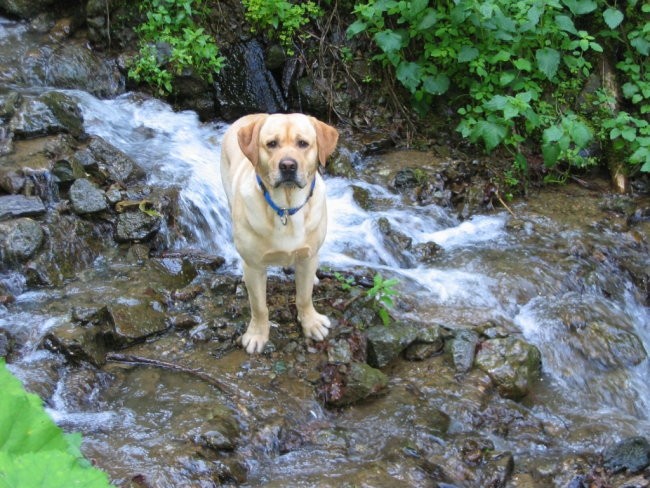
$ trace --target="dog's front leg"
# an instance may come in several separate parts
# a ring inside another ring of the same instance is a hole
[[[270,328],[268,317],[268,310],[266,302],[266,289],[267,275],[265,267],[259,268],[249,266],[244,263],[244,279],[248,294],[251,312],[251,319],[248,327],[241,339],[242,345],[249,354],[256,353],[261,353],[265,345],[268,341]]]
[[[317,312],[313,306],[312,295],[316,270],[318,266],[317,256],[296,261],[295,279],[296,283],[296,303],[298,315],[305,336],[317,340],[322,340],[329,334],[330,321],[328,317]]]

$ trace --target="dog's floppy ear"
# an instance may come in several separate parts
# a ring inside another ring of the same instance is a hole
[[[336,147],[339,135],[338,131],[333,127],[311,116],[310,118],[317,132],[318,158],[321,165],[325,166],[327,159],[334,151]]]
[[[240,128],[237,133],[238,143],[241,150],[244,154],[251,162],[255,168],[258,164],[259,156],[258,147],[259,133],[262,126],[268,115],[266,114],[257,114],[251,117],[253,121],[247,125]]]

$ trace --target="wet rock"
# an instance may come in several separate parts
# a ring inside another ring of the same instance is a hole
[[[5,222],[0,222],[0,256],[1,260],[20,261],[24,261],[32,257],[41,246],[44,239],[44,233],[41,228],[40,224],[29,218],[22,218]]]
[[[168,288],[182,288],[186,286],[197,276],[198,272],[191,260],[184,257],[163,257],[161,258],[152,258],[150,265],[156,273],[157,281],[163,284]],[[193,295],[192,299],[203,290],[198,291],[186,290]],[[176,295],[180,300],[182,295],[187,294],[177,290]]]
[[[434,242],[428,242],[424,243],[420,243],[414,246],[413,247],[412,252],[415,258],[420,262],[427,264],[431,264],[444,252],[444,248]]]
[[[108,208],[104,191],[99,189],[91,182],[87,179],[81,178],[74,181],[69,192],[73,210],[78,214],[86,214],[100,212]]]
[[[647,438],[639,436],[628,438],[609,447],[603,451],[604,465],[608,470],[615,473],[624,470],[631,474],[637,473],[650,465],[650,443]]]
[[[535,346],[515,337],[491,339],[482,342],[475,358],[476,365],[490,376],[494,382],[499,393],[504,397],[517,400],[525,396],[529,391],[531,382],[538,377],[541,372],[541,354]]]
[[[111,375],[87,364],[83,364],[81,367],[71,368],[66,371],[61,379],[60,395],[66,411],[99,411],[102,407],[100,400],[101,393],[107,389],[112,379]]]
[[[414,342],[408,346],[404,353],[405,358],[409,360],[423,360],[441,352],[445,344],[445,334],[442,329],[438,324],[424,324],[417,327],[417,333]]]
[[[142,340],[149,336],[162,332],[168,328],[165,315],[161,309],[160,304],[154,301],[132,299],[130,300],[125,300],[121,303],[113,304],[107,306],[107,310],[112,326],[112,333],[116,342],[125,345]]]
[[[233,120],[250,112],[262,112],[271,113],[283,111],[287,108],[281,92],[272,74],[265,66],[263,49],[255,39],[247,43],[237,44],[223,51],[229,62],[215,77],[214,87],[219,111],[226,120]]]
[[[352,360],[352,353],[350,345],[348,341],[344,339],[339,340],[333,340],[329,342],[328,353],[328,362],[335,364],[349,364]]]
[[[142,211],[134,210],[136,211],[129,211],[119,214],[116,229],[116,238],[119,242],[140,241],[149,239],[155,235],[159,230],[161,225],[161,221],[160,217],[146,213]]]
[[[10,15],[25,19],[29,19],[34,17],[39,13],[43,12],[51,8],[51,7],[55,2],[55,0],[0,0],[0,10]]]
[[[366,329],[368,363],[372,366],[379,368],[385,366],[401,354],[401,352],[415,340],[417,336],[417,330],[412,326],[402,323],[396,323],[390,326],[374,326]]]
[[[85,176],[85,173],[78,161],[72,160],[64,160],[62,159],[54,163],[51,173],[54,175],[58,183],[69,183]]]
[[[0,196],[0,221],[13,218],[36,216],[44,214],[46,210],[41,199],[35,196],[13,195],[6,196]]]
[[[399,191],[403,191],[415,188],[423,182],[426,176],[422,170],[417,168],[403,168],[398,170],[393,179],[392,186]]]
[[[352,195],[354,200],[357,204],[361,208],[366,211],[374,210],[374,203],[371,198],[370,193],[367,189],[353,184],[352,189],[353,194]]]
[[[377,222],[378,229],[381,234],[382,235],[385,247],[391,252],[392,256],[399,260],[404,267],[408,267],[412,264],[408,254],[406,253],[411,249],[412,243],[412,239],[404,234],[394,229],[386,217],[380,217]]]
[[[51,134],[68,133],[79,137],[83,132],[83,116],[75,100],[63,93],[55,91],[49,91],[35,98],[26,96],[9,123],[9,128],[17,137],[30,138]]]
[[[49,331],[44,338],[42,342],[42,346],[51,351],[62,354],[67,360],[73,364],[78,364],[84,362],[88,362],[96,366],[102,366],[105,362],[106,353],[111,350],[112,340],[109,335],[104,334],[104,329],[99,326],[83,327],[69,323],[57,327]]]
[[[230,409],[223,405],[219,404],[214,404],[208,412],[202,412],[203,423],[189,434],[196,443],[206,447],[215,451],[231,451],[235,449],[240,433],[238,423]]]
[[[604,367],[611,368],[622,366],[634,366],[646,359],[647,353],[640,339],[633,333],[605,322],[595,321],[587,324],[582,328],[576,330],[574,336],[581,347],[581,352],[587,357],[598,362]]]
[[[118,149],[108,143],[100,137],[94,136],[86,148],[81,149],[74,154],[72,164],[78,164],[87,172],[96,178],[98,181],[108,183],[125,183],[134,181],[144,177],[144,171],[136,164],[134,160]]]
[[[115,245],[112,236],[113,230],[111,224],[106,222],[91,222],[73,215],[54,213],[50,213],[46,227],[47,238],[43,246],[43,251],[27,263],[25,273],[31,286],[59,286],[66,279],[74,276],[76,272],[88,266],[108,247]]]
[[[463,373],[468,372],[472,367],[476,353],[476,349],[479,343],[479,335],[473,331],[465,329],[463,329],[456,331],[454,338],[449,341],[448,340],[449,348],[454,366],[457,371]]]
[[[322,373],[322,383],[318,392],[328,406],[343,406],[352,404],[381,393],[385,390],[388,384],[388,377],[379,370],[364,363],[354,362],[346,366],[331,364],[326,365]]]
[[[0,329],[0,358],[7,358],[11,353],[13,349],[14,340],[10,333],[4,329]]]
[[[7,193],[12,194],[18,194],[25,184],[25,179],[24,175],[20,172],[14,170],[2,168],[0,171],[0,189]],[[0,156],[2,153],[0,150]]]
[[[43,85],[71,89],[80,89],[99,97],[112,97],[124,91],[124,79],[113,62],[102,59],[85,44],[73,42],[66,42],[54,50],[51,54],[42,57],[40,61],[46,65],[45,76],[42,81]]]

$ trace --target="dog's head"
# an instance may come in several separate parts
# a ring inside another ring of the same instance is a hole
[[[249,124],[238,130],[238,142],[242,151],[255,167],[257,172],[263,180],[273,188],[283,185],[295,185],[302,188],[309,184],[318,168],[319,163],[324,166],[328,157],[335,149],[338,138],[338,130],[312,117],[301,114],[260,114]]]

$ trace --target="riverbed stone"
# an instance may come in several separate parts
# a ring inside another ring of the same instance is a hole
[[[417,331],[415,327],[405,323],[400,322],[387,326],[382,325],[370,327],[366,331],[368,358],[368,362],[371,366],[380,368],[387,365],[394,359],[398,357],[404,349],[412,343],[417,338]]]
[[[615,473],[624,470],[631,474],[637,473],[650,465],[650,442],[647,437],[638,436],[625,439],[606,448],[603,452],[604,466],[609,470]]]
[[[445,334],[442,328],[439,324],[424,324],[417,326],[416,340],[408,346],[404,352],[405,358],[409,360],[423,360],[441,352],[445,344]]]
[[[353,404],[365,399],[382,393],[387,388],[388,382],[388,378],[383,372],[364,363],[354,362],[347,366],[345,377],[345,384],[341,390],[341,394],[335,398],[328,398],[327,404],[334,406],[343,406]]]
[[[475,359],[476,365],[490,376],[501,396],[515,400],[520,399],[528,393],[531,383],[541,374],[541,354],[536,347],[517,337],[487,339],[481,343]]]
[[[0,189],[7,193],[12,194],[18,194],[25,184],[25,177],[23,173],[12,169],[6,168],[0,168]],[[2,153],[0,149],[0,156]],[[1,134],[1,128],[0,131]]]
[[[109,336],[104,334],[104,329],[100,326],[83,327],[71,323],[67,323],[54,328],[47,333],[42,342],[42,346],[49,350],[62,354],[68,361],[74,364],[78,364],[82,362],[88,362],[97,366],[102,366],[105,362],[105,356],[109,349],[108,346],[111,342]]]
[[[456,331],[453,338],[447,343],[455,369],[461,373],[465,373],[469,371],[473,365],[477,347],[479,343],[479,337],[477,333],[472,330],[466,329],[461,329]]]
[[[130,300],[125,300],[120,303],[111,304],[107,306],[107,310],[112,326],[112,332],[117,342],[124,345],[142,340],[152,335],[163,332],[169,327],[166,321],[166,317],[162,310],[159,302],[134,299]]]
[[[85,178],[76,179],[70,188],[70,198],[73,209],[77,214],[86,214],[99,212],[107,209],[108,207],[104,191],[96,187],[92,182]]]
[[[41,215],[45,213],[46,209],[41,199],[36,196],[14,195],[8,195],[6,196],[0,196],[0,221],[13,218],[28,217]]]
[[[601,320],[596,320],[586,324],[583,328],[576,330],[574,336],[581,347],[581,354],[597,362],[604,367],[610,368],[634,366],[646,359],[647,353],[641,341],[636,334]]]
[[[160,217],[136,210],[121,213],[118,217],[116,229],[116,238],[119,242],[140,241],[147,240],[154,236],[159,231],[161,224]]]
[[[4,259],[23,261],[32,257],[41,246],[44,239],[44,233],[39,223],[29,218],[22,218],[0,223],[0,257]]]
[[[83,169],[94,177],[99,181],[106,184],[115,183],[125,183],[134,181],[144,177],[145,173],[137,164],[133,159],[98,136],[93,136],[88,146],[77,151],[73,156],[72,164],[79,164]]]
[[[83,116],[77,103],[69,96],[61,92],[51,91],[36,97],[25,97],[9,123],[9,127],[16,137],[29,138],[61,133],[69,133],[76,137],[83,133]]]
[[[215,402],[206,413],[205,409],[201,409],[201,418],[204,422],[192,431],[190,435],[193,441],[198,444],[206,447],[215,451],[231,451],[235,449],[240,433],[239,425],[231,410],[224,405]]]

